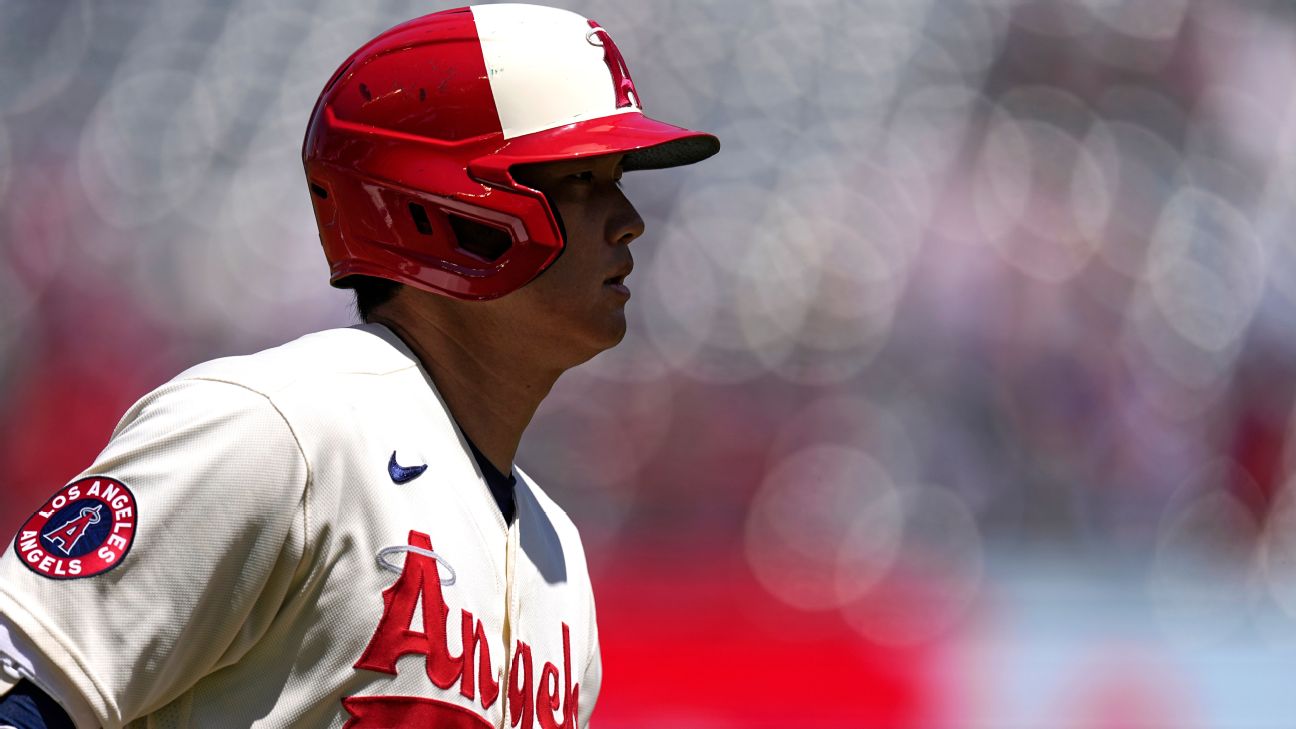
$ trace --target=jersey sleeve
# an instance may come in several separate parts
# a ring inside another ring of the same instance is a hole
[[[305,494],[310,472],[291,428],[267,396],[233,383],[182,379],[145,396],[127,414],[92,467],[53,496],[26,522],[0,560],[0,615],[41,653],[33,660],[55,672],[52,681],[78,693],[104,726],[117,726],[146,715],[175,700],[206,675],[239,659],[265,632],[288,593],[306,548]]]

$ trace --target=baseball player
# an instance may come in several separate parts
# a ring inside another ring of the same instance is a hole
[[[332,284],[355,289],[364,325],[312,334],[261,353],[201,363],[145,396],[126,413],[95,463],[51,495],[21,527],[0,564],[0,724],[19,727],[585,727],[599,692],[601,671],[593,595],[578,532],[563,511],[512,461],[522,433],[557,376],[622,339],[632,243],[644,224],[617,185],[621,173],[697,162],[719,151],[716,138],[648,119],[622,56],[606,29],[572,12],[527,5],[487,5],[431,14],[385,31],[346,60],[326,85],[311,116],[302,155]]]

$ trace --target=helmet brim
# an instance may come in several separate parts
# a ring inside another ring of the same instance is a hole
[[[628,112],[595,119],[581,121],[511,139],[495,152],[495,156],[508,159],[510,165],[565,160],[620,153],[625,154],[622,166],[625,171],[667,168],[695,163],[717,154],[721,144],[715,135],[689,130],[652,119],[638,112]]]

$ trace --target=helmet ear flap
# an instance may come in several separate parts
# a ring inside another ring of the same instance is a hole
[[[565,225],[557,206],[546,193],[518,182],[513,173],[513,169],[519,162],[504,156],[474,158],[468,165],[468,173],[471,178],[491,187],[535,199],[542,209],[539,215],[533,216],[533,221],[546,218],[552,222],[557,232],[560,245],[564,247],[567,237]]]
[[[323,244],[332,269],[331,281],[337,286],[350,276],[371,276],[414,285],[461,299],[484,299],[500,297],[526,284],[555,260],[562,249],[561,224],[551,216],[551,207],[543,194],[525,187],[492,185],[467,181],[463,191],[438,194],[405,186],[390,180],[365,176],[354,170],[317,162],[308,166],[308,179]]]

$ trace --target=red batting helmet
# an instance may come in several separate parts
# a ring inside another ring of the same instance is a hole
[[[505,295],[532,280],[559,256],[564,244],[560,226],[544,195],[515,181],[511,166],[624,152],[625,170],[662,168],[699,161],[719,151],[718,139],[647,118],[623,58],[608,33],[595,22],[565,10],[530,5],[502,4],[462,8],[428,15],[391,28],[356,51],[329,80],[314,108],[304,143],[303,160],[333,285],[354,274],[381,277],[461,299],[487,299]]]

